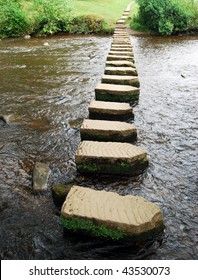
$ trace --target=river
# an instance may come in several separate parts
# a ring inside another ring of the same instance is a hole
[[[0,115],[9,116],[9,125],[0,120],[0,253],[1,259],[145,259],[198,259],[198,253],[198,204],[197,184],[198,180],[198,134],[197,98],[198,92],[198,37],[188,36],[169,37],[147,36],[133,36],[132,40],[141,86],[140,102],[134,107],[135,118],[134,123],[138,129],[138,140],[137,144],[147,149],[150,162],[149,167],[145,173],[134,178],[118,177],[96,177],[82,176],[76,173],[74,158],[75,152],[80,140],[79,128],[82,120],[88,116],[88,105],[94,97],[94,89],[104,73],[104,66],[112,38],[100,36],[56,36],[50,38],[14,39],[0,41]],[[165,230],[164,234],[155,240],[137,246],[111,242],[71,235],[65,235],[59,220],[59,211],[54,205],[51,193],[51,186],[56,182],[67,183],[74,182],[80,185],[100,190],[114,191],[120,194],[140,195],[160,206],[164,214]],[[44,194],[33,194],[32,189],[32,171],[36,161],[48,162],[52,171],[49,180],[49,190]],[[47,41],[49,46],[42,45]]]

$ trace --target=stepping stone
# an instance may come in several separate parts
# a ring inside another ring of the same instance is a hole
[[[127,85],[120,85],[104,83],[100,83],[102,84],[98,84],[95,89],[95,96],[96,100],[103,101],[122,102],[126,102],[137,101],[139,98],[139,92],[140,92],[139,88]],[[114,77],[113,75],[110,77]]]
[[[126,20],[128,17],[128,15],[123,15],[121,18],[121,20]]]
[[[105,74],[108,75],[125,75],[123,76],[127,75],[125,76],[129,75],[136,76],[138,75],[137,72],[136,68],[128,67],[106,67],[105,70]]]
[[[95,100],[91,102],[88,108],[89,112],[89,118],[92,119],[111,120],[115,120],[121,121],[119,120],[125,121],[129,119],[133,119],[134,117],[133,110],[131,106],[127,103],[110,102],[98,101]]]
[[[106,67],[135,67],[135,64],[129,61],[125,60],[120,60],[118,61],[106,61]]]
[[[112,45],[115,44],[116,45],[120,45],[131,46],[131,41],[129,40],[125,40],[127,39],[123,40],[125,39],[121,40],[120,39],[118,40],[119,39],[114,39],[112,43]]]
[[[117,21],[116,24],[125,24],[125,20],[120,19],[120,20]]]
[[[164,227],[163,220],[163,216],[159,206],[150,202],[142,197],[129,195],[123,196],[119,195],[115,192],[99,191],[79,186],[74,185],[71,189],[61,209],[61,219],[64,229],[74,232],[78,232],[91,236],[107,239],[114,240],[136,242],[140,242],[152,239],[163,231]]]
[[[119,30],[115,30],[114,33],[114,35],[129,35],[127,31]]]
[[[126,52],[122,51],[114,51],[110,50],[109,55],[113,55],[124,56],[129,56],[133,57],[134,55],[132,51],[124,51]]]
[[[126,25],[120,24],[116,24],[116,28],[114,29],[121,29],[125,30],[126,29]]]
[[[120,38],[123,39],[121,38],[127,39],[125,38],[130,38],[129,34],[115,34],[114,32],[113,38]]]
[[[143,171],[147,168],[148,164],[147,154],[144,149],[128,143],[114,142],[108,142],[86,141],[82,141],[79,145],[75,157],[75,161],[78,173],[110,174],[123,175],[131,175],[131,176],[143,173]]]
[[[111,43],[116,44],[122,44],[129,45],[130,44],[131,46],[131,42],[130,38],[121,38],[117,37],[119,38],[113,38],[113,42]]]
[[[113,47],[115,46],[111,47],[110,51],[126,52],[131,52],[133,55],[133,52],[132,47],[127,47],[129,48],[125,47],[119,47],[121,48],[117,47]]]
[[[124,42],[120,42],[120,40],[117,44],[115,41],[112,41],[111,46],[120,47],[118,48],[122,47],[121,48],[123,47],[132,48],[132,46],[131,41],[126,43]]]
[[[137,137],[137,130],[135,126],[131,124],[124,122],[115,121],[99,120],[95,120],[85,119],[82,124],[81,129],[80,127],[81,140],[103,141],[120,142],[131,142],[136,141]]]
[[[133,63],[134,63],[134,61],[133,57],[129,56],[115,55],[108,55],[106,60],[108,61],[112,61],[125,60],[129,61]]]
[[[118,50],[116,49],[121,50],[127,50],[127,49],[131,51],[133,51],[133,48],[131,44],[130,47],[127,43],[127,45],[123,44],[124,45],[118,44],[116,44],[112,43],[111,45],[111,49],[113,49]]]
[[[138,87],[140,86],[139,80],[137,76],[130,76],[114,75],[103,75],[102,79],[102,83],[111,84],[122,85],[126,85]]]

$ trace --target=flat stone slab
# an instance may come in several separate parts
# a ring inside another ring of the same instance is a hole
[[[124,122],[115,121],[97,120],[85,119],[82,124],[81,129],[80,127],[81,140],[105,141],[118,142],[131,142],[136,140],[137,138],[137,130],[135,126],[131,124]]]
[[[162,232],[164,227],[163,220],[163,216],[159,206],[150,202],[142,197],[129,195],[121,196],[114,192],[100,191],[94,190],[92,189],[74,185],[71,189],[61,209],[61,219],[63,226],[71,231],[79,231],[94,236],[113,239],[114,240],[124,240],[129,238],[131,242],[135,242],[150,239]]]
[[[132,62],[125,60],[119,60],[117,61],[106,61],[106,67],[135,67],[135,64]]]
[[[116,24],[125,24],[125,20],[121,19],[117,21]]]
[[[130,39],[130,38],[129,34],[115,34],[114,32],[113,38],[118,39],[116,38],[121,39],[128,39],[126,38]]]
[[[121,20],[126,20],[128,17],[128,15],[123,15],[121,18]]]
[[[129,33],[127,31],[120,29],[122,30],[117,29],[114,31],[114,35],[128,35],[129,37]]]
[[[139,99],[139,92],[140,92],[139,88],[127,85],[119,85],[115,84],[101,83],[102,84],[98,84],[95,89],[95,94],[96,100],[104,101],[121,102],[129,102],[134,101]],[[114,77],[114,75],[110,75],[110,77]],[[102,77],[107,76],[109,75],[105,75]]]
[[[89,118],[93,119],[112,120],[127,120],[134,117],[132,107],[127,103],[111,102],[97,101],[95,100],[91,102],[88,108],[89,112]]]
[[[128,39],[122,39],[114,38],[112,42],[112,44],[117,44],[131,46],[131,41]]]
[[[112,46],[110,50],[112,53],[112,51],[116,52],[114,51],[119,52],[131,52],[133,55],[133,51],[132,47],[120,47]]]
[[[110,50],[109,55],[113,55],[124,56],[129,56],[134,57],[134,55],[132,51],[117,51],[119,50],[114,51]]]
[[[103,75],[102,79],[102,83],[112,84],[123,85],[128,85],[138,87],[140,86],[139,80],[137,76],[130,76],[114,75]]]
[[[85,141],[82,141],[79,145],[75,157],[75,161],[78,173],[110,174],[123,175],[129,175],[131,176],[143,173],[148,165],[147,153],[144,149],[128,143],[114,142]]]
[[[137,69],[132,67],[106,67],[105,70],[105,74],[110,75],[122,75],[126,76],[128,75],[137,76]]]
[[[112,61],[125,60],[129,61],[134,63],[134,58],[130,56],[118,55],[108,55],[106,60],[108,61]]]
[[[115,30],[118,29],[126,30],[126,25],[120,24],[116,24],[115,27],[116,25]]]
[[[111,48],[116,48],[123,49],[127,48],[131,50],[132,49],[133,50],[131,43],[130,45],[128,44],[118,44],[112,43],[111,46]]]

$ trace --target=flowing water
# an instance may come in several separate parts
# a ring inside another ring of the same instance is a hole
[[[155,36],[137,37],[132,38],[141,86],[140,103],[134,108],[135,116],[134,122],[138,129],[138,145],[146,148],[149,154],[150,166],[144,174],[133,178],[117,177],[119,178],[82,176],[76,173],[74,158],[75,152],[80,140],[79,127],[83,119],[88,116],[87,108],[94,95],[94,89],[104,72],[105,62],[112,38],[88,36],[82,37],[57,37],[47,38],[49,46],[42,46],[46,39],[36,38],[28,40],[19,39],[0,41],[0,115],[8,119],[8,124],[0,117],[0,249],[1,259],[194,259],[198,259],[198,238],[197,234],[198,222],[197,188],[198,160],[197,130],[198,58],[198,37],[176,37],[164,38]],[[137,246],[111,242],[71,235],[65,235],[59,220],[59,210],[54,206],[50,188],[56,182],[67,183],[74,182],[80,185],[100,190],[114,191],[120,194],[140,195],[160,206],[163,212],[166,229],[163,235],[155,240]],[[49,191],[44,194],[33,194],[32,189],[32,170],[37,161],[49,163],[52,170],[49,181]]]

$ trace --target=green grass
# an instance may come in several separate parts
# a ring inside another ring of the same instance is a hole
[[[73,0],[74,13],[78,16],[81,15],[93,15],[97,17],[103,18],[110,26],[113,26],[118,19],[122,16],[123,12],[131,1],[129,0]]]

